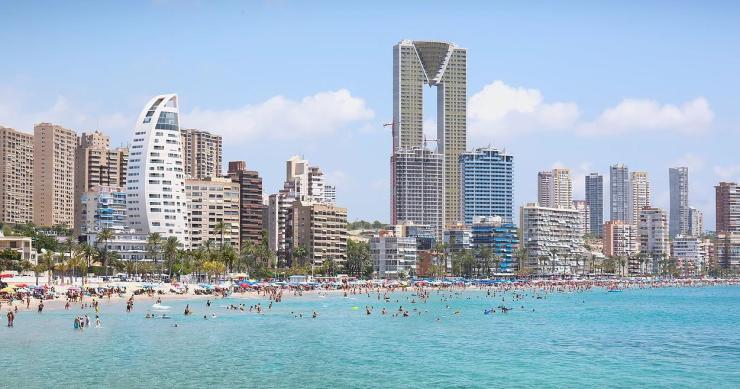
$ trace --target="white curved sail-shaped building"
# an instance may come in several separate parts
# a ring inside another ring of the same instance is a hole
[[[187,213],[184,188],[184,179],[183,158],[179,122],[178,96],[174,94],[155,96],[149,101],[137,120],[130,149],[127,174],[127,214],[129,226],[141,234],[159,233],[164,239],[174,235],[183,245],[188,246],[186,239],[186,217]]]

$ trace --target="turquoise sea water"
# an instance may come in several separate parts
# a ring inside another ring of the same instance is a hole
[[[219,387],[635,387],[740,388],[740,287],[639,289],[610,294],[602,290],[568,294],[550,294],[544,299],[529,298],[515,303],[508,294],[504,305],[517,308],[507,314],[483,315],[484,309],[501,305],[501,295],[494,299],[479,291],[468,291],[445,302],[435,293],[426,304],[411,304],[407,294],[395,293],[387,305],[373,297],[310,296],[288,297],[261,316],[224,309],[226,303],[253,305],[257,300],[233,298],[216,300],[209,310],[204,300],[164,301],[172,307],[172,320],[143,318],[153,302],[139,297],[133,313],[126,314],[123,303],[102,304],[100,329],[73,330],[73,318],[81,309],[20,312],[14,329],[0,327],[0,387]],[[382,305],[394,312],[399,305],[424,312],[406,318],[379,315]],[[196,311],[192,317],[181,316],[187,302]],[[365,315],[364,305],[376,307],[372,316]],[[206,320],[201,316],[214,312],[218,318]],[[314,309],[321,315],[316,320],[309,317]],[[294,318],[290,311],[303,313],[304,318]]]

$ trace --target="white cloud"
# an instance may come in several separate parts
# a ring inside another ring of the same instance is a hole
[[[675,131],[686,134],[700,134],[708,129],[715,117],[707,100],[701,96],[680,105],[663,104],[653,100],[626,98],[614,107],[609,107],[591,121],[582,118],[579,106],[574,102],[546,101],[540,89],[510,86],[499,80],[487,85],[479,92],[470,97],[468,111],[469,127],[471,135],[485,138],[510,136],[526,134],[536,131],[550,131],[557,130],[574,132],[581,135],[616,135],[637,131]]]
[[[374,114],[363,99],[352,96],[348,90],[342,89],[335,91],[321,92],[314,95],[305,97],[299,101],[291,100],[281,96],[275,96],[261,103],[253,105],[246,105],[240,108],[221,110],[210,110],[197,107],[191,112],[182,114],[181,124],[186,127],[190,127],[208,129],[222,135],[225,141],[234,144],[261,138],[280,139],[303,139],[319,135],[331,134],[348,125],[365,121],[373,118]]]
[[[485,136],[502,136],[537,130],[562,130],[573,126],[576,122],[580,115],[579,108],[575,103],[567,102],[560,102],[546,103],[540,91],[536,89],[528,89],[521,87],[512,87],[499,80],[485,86],[482,90],[471,97],[469,103],[468,112],[471,134]]]
[[[594,121],[584,124],[578,129],[581,134],[613,135],[636,131],[644,131],[667,130],[690,134],[701,133],[708,128],[713,120],[714,115],[707,100],[701,96],[678,106],[667,104],[661,104],[653,100],[639,99],[625,99],[616,106],[605,110]]]

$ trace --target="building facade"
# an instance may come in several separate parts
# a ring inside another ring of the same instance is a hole
[[[714,241],[715,261],[716,263],[721,269],[736,273],[740,271],[740,232],[718,232]]]
[[[96,187],[125,188],[128,159],[128,148],[122,148],[110,149],[110,138],[99,131],[91,133],[83,133],[78,136],[75,157],[75,217],[74,230],[77,235],[82,233],[81,229],[84,222],[82,196],[88,192],[94,192]]]
[[[0,126],[0,223],[23,224],[33,222],[34,152],[34,140],[33,135],[12,129]]]
[[[191,179],[205,179],[211,177],[222,177],[222,136],[213,134],[207,131],[194,129],[181,129],[181,142],[183,153],[185,176]]]
[[[572,200],[572,208],[578,210],[580,214],[580,220],[579,222],[582,233],[582,235],[588,234],[590,231],[590,209],[586,200]]]
[[[705,258],[702,252],[702,241],[699,237],[690,236],[676,235],[671,241],[671,257],[676,263],[677,270],[681,276],[694,276],[702,274],[705,267]]]
[[[702,236],[704,232],[703,219],[703,215],[701,211],[693,207],[689,207],[688,218],[688,235],[691,236],[698,237]]]
[[[513,224],[509,223],[503,223],[500,218],[477,217],[471,225],[471,244],[474,249],[479,249],[485,247],[489,248],[491,252],[498,262],[498,268],[492,269],[496,272],[510,273],[515,272],[518,268],[518,264],[515,255],[519,243],[517,227]]]
[[[610,220],[616,220],[629,221],[629,214],[631,194],[630,191],[630,180],[628,168],[623,165],[612,165],[610,168]]]
[[[552,171],[539,171],[538,174],[537,186],[538,190],[538,204],[543,207],[552,207],[552,195],[553,175]]]
[[[658,208],[644,207],[640,214],[639,230],[640,234],[640,251],[648,255],[651,259],[650,268],[653,273],[658,273],[660,270],[660,261],[667,259],[670,255],[670,250],[668,224],[668,216],[664,210]]]
[[[159,233],[164,239],[173,236],[186,245],[187,233],[187,207],[184,188],[184,169],[179,122],[178,96],[174,94],[156,96],[149,101],[137,119],[130,150],[126,181],[127,196],[127,216],[129,226],[138,234]]]
[[[716,232],[740,232],[740,187],[737,183],[731,182],[721,182],[715,187],[716,193]]]
[[[420,147],[398,149],[391,158],[393,189],[392,193],[391,224],[400,224],[406,222],[433,226],[437,239],[441,239],[444,228],[444,204],[443,155]]]
[[[649,207],[651,204],[651,197],[649,177],[647,172],[632,172],[630,176],[630,198],[628,218],[628,222],[631,224],[639,224],[640,211],[645,207]]]
[[[78,235],[99,234],[103,229],[108,229],[114,232],[123,232],[126,228],[126,190],[122,187],[104,186],[96,185],[81,195],[77,212],[79,216],[78,223],[75,227]]]
[[[291,248],[304,247],[307,252],[309,260],[315,265],[322,265],[325,261],[330,260],[340,265],[346,261],[347,256],[347,210],[333,205],[321,203],[295,201],[290,209],[289,223],[292,234],[291,241]]]
[[[229,164],[228,174],[232,181],[236,182],[239,186],[239,196],[240,218],[239,222],[240,228],[240,247],[244,247],[245,242],[251,242],[254,246],[261,243],[263,231],[263,210],[265,206],[263,203],[263,184],[262,179],[257,171],[248,170],[244,161],[230,161]]]
[[[235,248],[239,253],[240,243],[240,184],[229,179],[216,177],[202,180],[195,180],[189,179],[185,180],[185,192],[188,220],[187,239],[189,246],[195,248],[200,247],[210,240],[215,246],[229,245]]]
[[[33,199],[33,223],[40,226],[48,226],[63,225],[69,228],[74,226],[75,184],[75,154],[77,139],[75,132],[58,125],[46,123],[41,123],[34,126]]]
[[[493,148],[489,147],[463,153],[460,157],[462,213],[464,223],[469,224],[477,217],[484,217],[499,216],[509,223],[513,221],[513,157]]]
[[[369,242],[374,271],[379,278],[388,279],[397,279],[404,275],[412,277],[416,275],[417,257],[417,252],[416,239],[407,237],[384,236],[380,237],[372,237]]]
[[[637,225],[626,223],[620,220],[610,221],[604,224],[603,251],[604,255],[614,257],[618,256],[625,257],[632,257],[638,255],[640,248],[640,235]]]
[[[590,211],[589,218],[589,232],[592,236],[601,237],[603,233],[603,176],[597,173],[591,173],[585,177],[585,191],[586,201]]]
[[[447,227],[461,220],[460,207],[460,170],[459,157],[467,148],[467,50],[449,42],[403,40],[393,47],[393,148],[394,153],[400,148],[424,147],[423,132],[423,89],[424,85],[437,87],[437,128],[438,152],[444,155],[444,222]]]
[[[679,235],[685,235],[689,234],[689,205],[688,194],[689,190],[688,171],[688,167],[669,168],[670,213],[669,212],[670,234],[670,238]]]
[[[534,269],[540,273],[575,273],[578,265],[576,261],[585,254],[580,222],[580,214],[577,210],[570,208],[556,208],[542,207],[537,204],[530,203],[520,208],[520,244],[526,251],[527,267]]]

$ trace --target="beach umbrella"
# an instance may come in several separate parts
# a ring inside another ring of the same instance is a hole
[[[0,293],[14,293],[16,288],[12,287],[8,286],[10,287],[8,287],[1,289],[0,288]]]
[[[13,274],[7,273],[2,273],[4,274],[0,274],[0,278],[9,278],[13,277]]]

